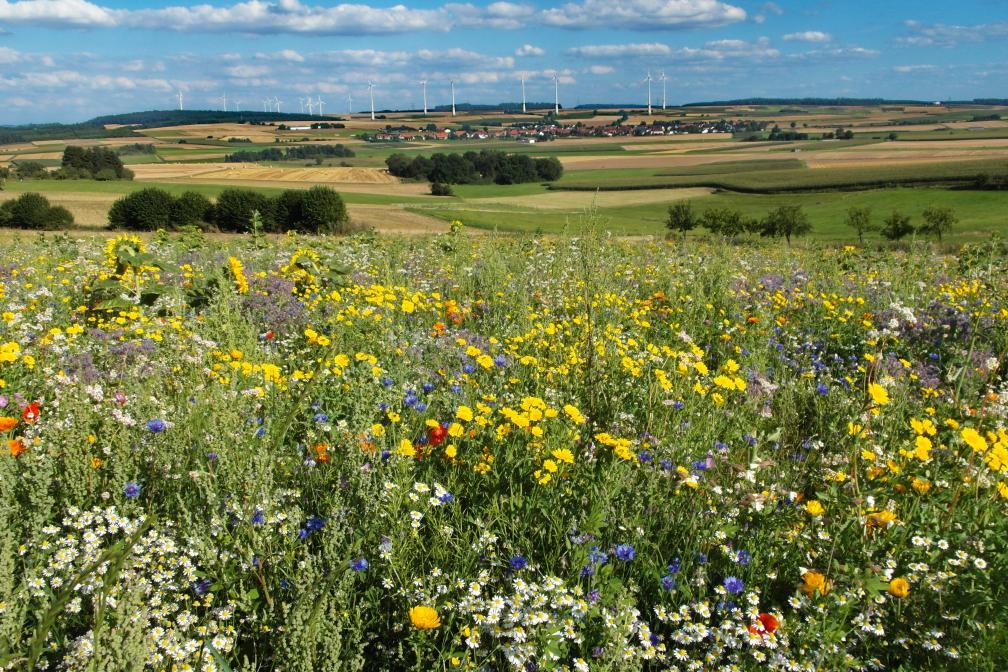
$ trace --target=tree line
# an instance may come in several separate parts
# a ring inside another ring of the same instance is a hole
[[[355,156],[354,152],[349,148],[341,144],[323,144],[319,145],[296,145],[287,147],[283,149],[272,147],[257,151],[238,151],[225,156],[225,162],[251,162],[268,161],[307,160],[337,157],[351,157]]]
[[[757,234],[763,237],[784,238],[790,246],[791,238],[808,234],[812,228],[808,217],[801,206],[785,205],[772,210],[762,218],[748,216],[736,209],[725,207],[711,207],[698,214],[689,201],[680,201],[668,207],[665,227],[685,238],[686,232],[700,226],[715,234],[719,234],[731,239],[744,234]],[[871,208],[865,207],[853,207],[847,210],[845,223],[857,233],[859,241],[863,243],[864,234],[870,231],[878,231],[886,239],[896,241],[914,233],[934,236],[940,241],[959,220],[950,207],[931,205],[922,212],[923,223],[915,226],[910,217],[895,210],[879,224],[873,222]]]
[[[555,181],[563,175],[563,166],[556,157],[534,158],[524,154],[510,154],[493,150],[483,150],[479,152],[471,151],[461,154],[435,154],[429,157],[418,155],[412,158],[402,154],[393,154],[386,159],[386,164],[391,175],[403,178],[426,180],[433,183],[452,184],[494,183],[503,185],[542,181]]]
[[[315,186],[305,190],[285,190],[274,198],[249,189],[224,189],[214,202],[198,192],[187,191],[176,197],[162,189],[152,187],[139,190],[122,197],[113,204],[108,216],[109,228],[146,231],[171,230],[189,226],[233,233],[282,233],[290,231],[318,234],[339,234],[349,231],[349,219],[345,204],[337,192],[327,186]]]

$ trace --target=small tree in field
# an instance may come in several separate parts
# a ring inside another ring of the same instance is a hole
[[[686,232],[695,228],[697,224],[697,218],[689,201],[679,201],[669,206],[667,213],[666,227],[671,231],[678,231],[684,241],[685,240]]]
[[[849,227],[853,229],[857,232],[859,242],[863,244],[863,237],[864,233],[874,230],[877,228],[871,221],[871,208],[867,207],[852,207],[847,210],[845,223]]]
[[[792,237],[808,234],[811,230],[811,225],[807,216],[800,206],[782,206],[769,212],[763,223],[763,236],[784,237],[790,247]]]
[[[895,210],[883,221],[883,225],[880,232],[886,239],[894,241],[899,240],[914,232],[914,228],[910,221],[910,216],[902,214]]]
[[[919,229],[920,232],[929,235],[935,235],[940,243],[942,239],[943,234],[950,232],[953,226],[959,221],[951,207],[930,205],[926,208],[922,214],[925,223]]]

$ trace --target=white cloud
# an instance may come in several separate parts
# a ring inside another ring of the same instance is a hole
[[[610,66],[598,65],[591,65],[587,70],[588,73],[595,75],[603,75],[612,74],[616,69]]]
[[[818,43],[830,42],[832,40],[832,36],[828,33],[820,31],[805,31],[801,32],[798,32],[786,34],[782,37],[784,41],[796,41]]]
[[[277,52],[267,53],[260,52],[256,53],[255,58],[259,60],[267,60],[282,61],[296,63],[301,63],[305,61],[305,58],[297,51],[290,49],[285,49]]]
[[[7,47],[0,47],[0,65],[5,65],[20,62],[24,57],[22,53]]]
[[[589,58],[607,58],[653,56],[670,56],[673,50],[667,45],[659,43],[630,43],[623,44],[586,45],[568,49],[567,53],[577,56]]]
[[[1008,21],[970,25],[926,24],[911,20],[904,23],[908,30],[908,35],[898,39],[899,43],[915,46],[935,46],[952,47],[961,42],[981,42],[991,40],[1008,38]]]
[[[768,14],[781,15],[785,12],[783,10],[780,6],[773,2],[766,2],[761,7],[759,12],[752,17],[752,19],[755,23],[760,24],[764,23]]]
[[[628,0],[617,3],[606,0],[581,0],[543,11],[542,18],[547,25],[576,29],[597,28],[622,28],[648,30],[668,28],[691,28],[719,26],[745,20],[747,15],[744,9],[715,0]]]
[[[99,6],[85,0],[16,0],[12,2],[5,0],[0,0],[0,21],[13,24],[23,24],[58,27],[110,27],[116,25],[123,12]]]
[[[515,56],[521,57],[532,56],[542,56],[546,54],[545,50],[530,44],[525,44],[515,50]]]
[[[257,78],[271,73],[271,67],[266,65],[255,65],[241,64],[225,68],[224,72],[231,77],[243,79],[250,78]]]
[[[900,65],[892,67],[894,71],[901,74],[906,74],[923,71],[931,71],[936,69],[936,65],[924,64],[912,64],[910,65]]]

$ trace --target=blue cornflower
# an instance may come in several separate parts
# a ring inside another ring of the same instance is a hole
[[[141,491],[141,486],[135,483],[131,482],[127,483],[124,489],[124,495],[128,498],[135,498],[139,496]]]
[[[414,392],[410,391],[405,394],[403,402],[405,406],[414,406],[418,402],[419,398]]]
[[[685,407],[685,403],[681,400],[677,400],[673,402],[672,407],[675,410],[680,410],[684,408]]]
[[[463,367],[463,372],[467,374],[471,374],[475,371],[475,367],[474,365],[470,363],[466,363]]]
[[[252,525],[262,525],[265,521],[265,517],[263,511],[260,509],[256,509],[251,519]]]
[[[714,444],[714,448],[720,451],[723,450],[727,450],[728,447],[727,444],[721,441],[716,441]]]
[[[393,383],[393,379],[387,377],[383,377],[381,380],[381,384],[386,387],[390,387]]]
[[[154,418],[147,422],[147,427],[150,432],[155,433],[160,433],[166,430],[166,424],[163,420],[158,418]]]
[[[672,575],[667,575],[661,578],[662,587],[668,591],[675,589],[677,586],[677,582]]]
[[[736,594],[741,593],[744,589],[744,582],[740,579],[733,576],[729,576],[724,580],[723,585],[727,592],[731,594]]]
[[[681,560],[677,556],[668,566],[667,571],[671,574],[676,574],[680,571],[681,567]]]
[[[392,453],[388,450],[383,450],[381,453],[381,460],[386,461],[390,458],[391,454]]]
[[[298,539],[303,541],[307,538],[309,533],[305,528],[302,528],[298,530],[297,537]]]
[[[614,552],[617,558],[625,562],[632,560],[635,556],[635,550],[632,545],[626,543],[617,545]]]
[[[443,503],[449,503],[455,500],[454,496],[450,493],[446,492],[438,497],[439,501]]]
[[[423,383],[422,388],[424,392],[429,393],[434,390],[434,384],[430,382],[427,382]]]
[[[608,560],[608,554],[597,547],[593,547],[591,551],[589,551],[588,557],[590,562],[594,564],[605,564]]]
[[[706,459],[701,460],[697,460],[692,463],[693,468],[698,471],[704,471],[708,469],[708,463]]]
[[[419,402],[415,404],[414,408],[417,412],[421,412],[421,413],[427,410],[428,409],[428,405],[427,404],[422,402]]]
[[[266,432],[266,428],[261,426],[255,431],[255,436],[259,438],[265,436]]]
[[[749,446],[753,446],[757,445],[757,439],[749,433],[743,435],[743,441],[749,445]]]
[[[457,394],[461,392],[461,388],[462,387],[457,384],[452,384],[450,390],[451,388],[452,392]]]
[[[215,452],[211,451],[206,454],[206,458],[210,461],[216,461],[218,458],[218,454]]]
[[[824,383],[821,382],[817,384],[816,389],[817,393],[822,396],[827,396],[829,392],[829,387]]]
[[[318,516],[310,516],[306,522],[305,527],[309,532],[313,532],[322,529],[325,525],[325,519]]]
[[[281,579],[279,582],[279,586],[280,588],[285,590],[289,588],[290,584],[289,583],[286,579]]]
[[[509,563],[511,567],[515,570],[521,570],[527,567],[528,563],[526,559],[521,555],[515,555],[509,559]]]
[[[320,423],[328,422],[329,416],[323,412],[315,413],[314,421]]]
[[[647,451],[641,451],[638,455],[638,460],[642,463],[648,463],[653,460],[653,456]]]
[[[212,583],[209,579],[204,578],[198,580],[194,582],[193,587],[194,592],[198,595],[201,596],[205,595],[210,589]]]
[[[496,366],[502,367],[507,364],[507,358],[503,355],[499,354],[493,357],[493,361]]]
[[[598,601],[600,597],[600,591],[597,589],[592,589],[588,594],[588,598],[589,602],[593,603]]]
[[[365,570],[368,568],[369,564],[367,560],[363,558],[358,558],[356,559],[351,559],[348,564],[350,569],[356,572],[360,572]]]
[[[707,561],[707,554],[701,552],[697,552],[696,554],[696,558],[698,562],[698,564],[705,564]]]
[[[589,577],[595,575],[595,569],[593,565],[589,564],[590,565],[585,565],[582,569],[580,573],[581,577]]]
[[[746,550],[742,549],[737,552],[736,557],[736,562],[742,565],[747,565],[751,560],[751,554]]]
[[[660,463],[663,469],[667,471],[671,471],[673,467],[673,463],[667,459],[661,459]]]

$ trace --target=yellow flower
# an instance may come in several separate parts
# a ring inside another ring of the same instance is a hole
[[[879,406],[883,406],[889,403],[890,401],[889,395],[886,389],[882,386],[876,383],[871,383],[868,387],[868,391],[874,403]]]
[[[806,511],[811,515],[815,517],[821,516],[825,513],[825,509],[818,500],[810,500],[805,507]]]
[[[930,458],[930,453],[933,444],[931,440],[924,436],[916,436],[914,454],[920,461],[928,461]]]
[[[568,404],[563,407],[564,412],[571,420],[577,424],[582,424],[586,421],[584,415],[575,406]]]
[[[438,613],[434,608],[423,605],[418,605],[409,609],[409,617],[414,627],[421,630],[435,629],[441,626],[441,622]]]
[[[460,406],[457,410],[456,414],[456,418],[464,422],[468,422],[472,420],[474,416],[474,414],[471,408],[467,406]]]
[[[552,451],[552,456],[558,461],[562,463],[569,464],[573,464],[574,460],[573,453],[569,449],[563,448],[565,449],[559,449]]]
[[[415,457],[416,451],[412,442],[408,439],[403,438],[400,442],[399,447],[396,452],[399,455],[405,457]]]
[[[817,593],[824,595],[829,591],[830,585],[824,574],[810,570],[804,573],[802,577],[803,582],[799,589],[810,598]]]
[[[898,598],[904,598],[908,596],[909,592],[909,585],[906,579],[901,577],[890,580],[887,592],[891,595]]]
[[[981,453],[988,451],[988,445],[986,439],[982,436],[973,428],[964,428],[960,434],[961,438],[975,451]]]
[[[402,312],[407,313],[413,313],[415,309],[415,305],[412,300],[407,299],[403,299],[401,306]]]
[[[249,285],[244,272],[244,268],[242,262],[234,256],[230,256],[228,260],[229,268],[234,278],[236,288],[239,294],[246,294],[249,290]]]

